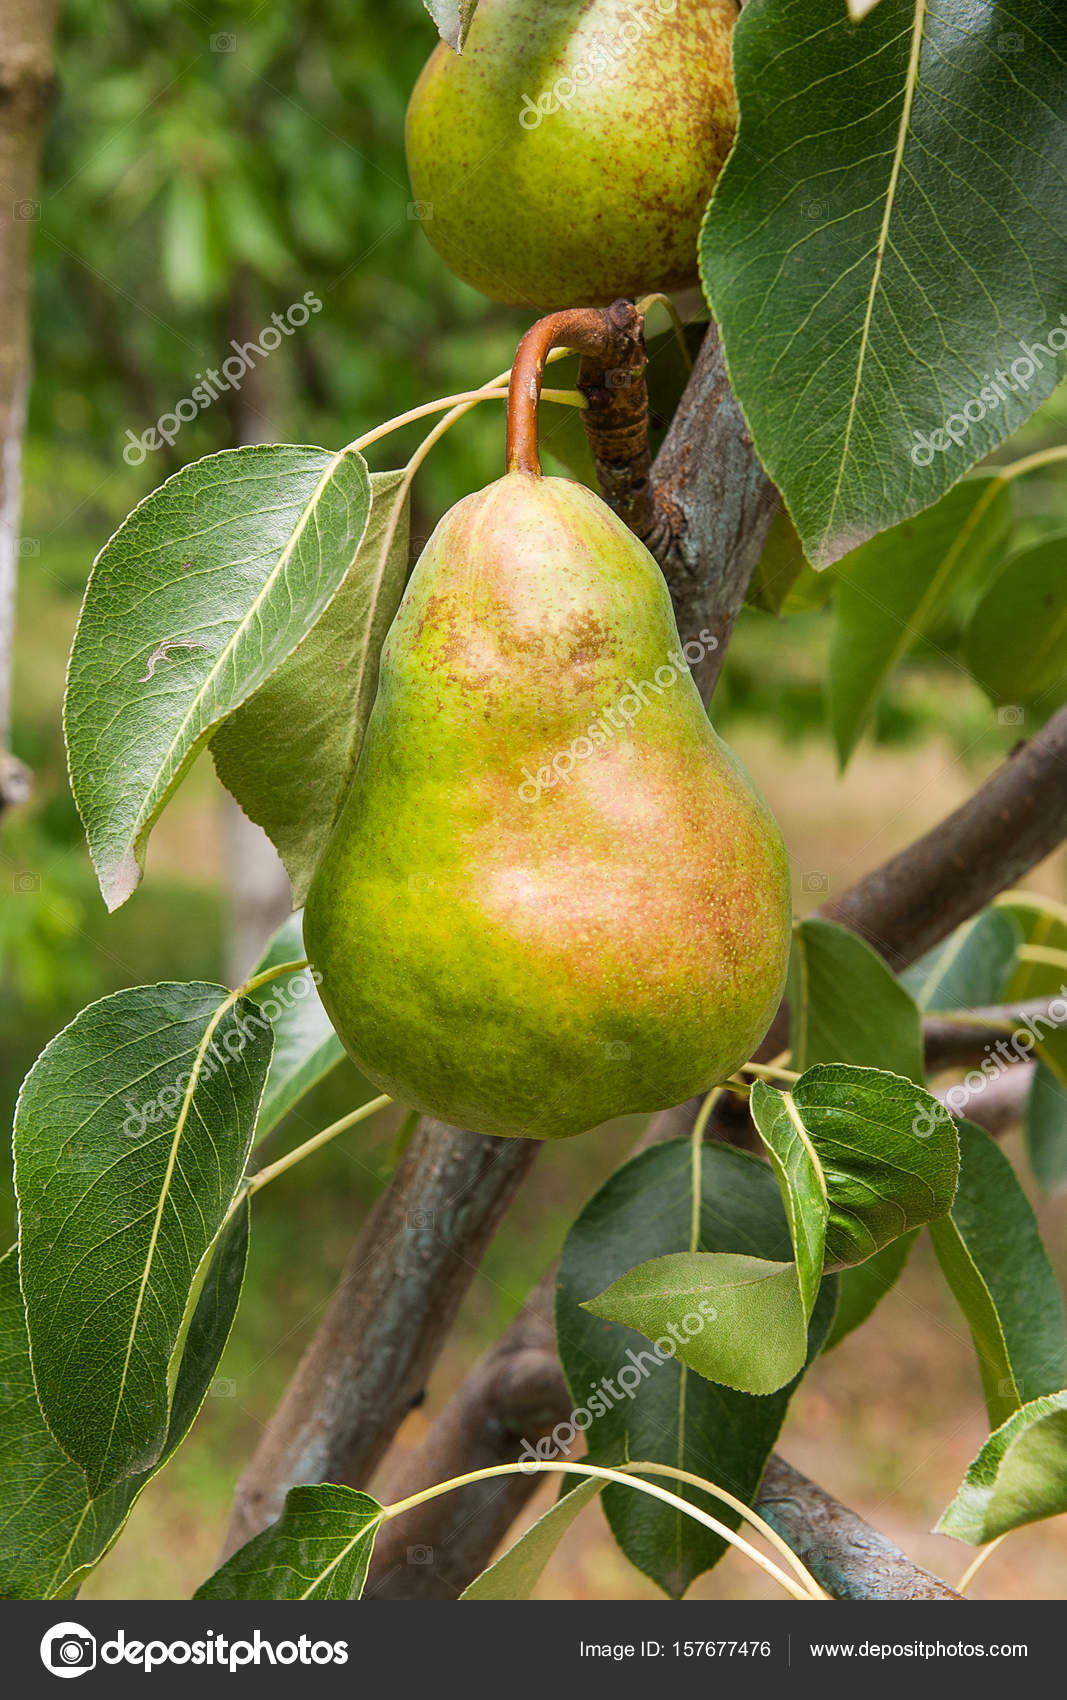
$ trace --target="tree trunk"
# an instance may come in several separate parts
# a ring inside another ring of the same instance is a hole
[[[3,0],[0,10],[0,324],[2,331],[0,346],[0,811],[28,795],[28,772],[8,753],[14,644],[15,596],[20,524],[22,438],[29,378],[29,258],[31,237],[40,214],[37,190],[40,142],[54,87],[55,0]]]

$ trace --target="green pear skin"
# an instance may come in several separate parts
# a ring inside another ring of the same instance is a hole
[[[667,1108],[723,1080],[753,1054],[782,996],[790,936],[789,870],[777,824],[736,757],[715,733],[685,663],[666,585],[652,556],[595,494],[568,480],[514,471],[451,509],[421,555],[383,648],[378,689],[351,789],[308,895],[304,940],[326,1010],[360,1071],[397,1100],[478,1133],[539,1138],[569,1137],[619,1114]]]
[[[697,281],[697,238],[709,196],[731,146],[737,121],[729,42],[739,8],[727,0],[480,0],[463,53],[439,43],[417,82],[409,104],[406,143],[415,208],[431,241],[453,272],[497,302],[542,308],[606,304],[618,297],[682,288]]]

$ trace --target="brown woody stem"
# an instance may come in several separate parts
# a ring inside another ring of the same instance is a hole
[[[541,471],[538,443],[538,412],[544,368],[548,354],[557,346],[570,349],[606,368],[631,366],[635,342],[641,346],[641,320],[632,304],[620,300],[607,309],[585,308],[569,309],[546,316],[533,325],[519,344],[512,370],[508,394],[506,463],[508,472],[519,471],[539,476]]]

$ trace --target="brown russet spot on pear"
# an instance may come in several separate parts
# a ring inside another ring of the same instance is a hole
[[[752,1054],[778,1006],[787,962],[790,916],[787,862],[776,823],[735,756],[714,732],[685,663],[666,586],[655,560],[596,495],[571,481],[515,471],[459,503],[440,522],[418,563],[383,649],[378,690],[350,793],[309,894],[304,933],[325,1006],[355,1062],[368,1078],[406,1104],[482,1133],[550,1138],[576,1134],[618,1114],[664,1108],[722,1081]]]
[[[732,143],[738,120],[730,60],[730,36],[739,11],[733,0],[480,0],[463,53],[439,43],[415,85],[407,117],[407,156],[415,204],[428,237],[454,273],[498,302],[542,308],[606,303],[616,298],[684,287],[697,281],[697,237],[708,199]]]

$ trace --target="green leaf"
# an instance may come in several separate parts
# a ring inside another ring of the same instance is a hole
[[[146,841],[154,821],[213,729],[261,686],[309,632],[339,588],[358,548],[367,521],[369,494],[366,466],[358,453],[289,446],[253,446],[219,453],[185,467],[139,505],[100,552],[89,581],[71,656],[65,714],[71,782],[105,900],[112,910],[127,899],[139,881]]]
[[[779,1093],[757,1081],[750,1101],[753,1118],[765,1143],[779,1154],[778,1171],[793,1158],[792,1143],[803,1144],[806,1163],[822,1172],[819,1184],[826,1206],[826,1266],[846,1266],[861,1262],[901,1235],[949,1212],[959,1171],[956,1129],[946,1110],[931,1095],[901,1077],[879,1070],[841,1065],[816,1065],[805,1072],[788,1093]],[[809,1176],[795,1192],[791,1211],[802,1211],[815,1190],[815,1179]],[[814,1239],[818,1228],[805,1230]]]
[[[594,1315],[638,1331],[656,1344],[709,1380],[756,1396],[773,1393],[797,1375],[806,1358],[807,1324],[794,1263],[771,1262],[742,1254],[682,1252],[651,1260],[632,1268],[584,1307]]]
[[[282,1517],[240,1549],[194,1593],[197,1600],[355,1600],[362,1595],[383,1507],[368,1495],[343,1486],[324,1484],[295,1487],[288,1492]]]
[[[342,1061],[345,1053],[317,994],[315,972],[307,967],[259,987],[249,995],[269,1019],[274,1035],[274,1045],[256,1128],[256,1139],[262,1139],[309,1089]],[[304,958],[302,911],[291,916],[272,937],[252,974],[252,978],[268,969]]]
[[[84,1470],[92,1494],[156,1465],[166,1445],[178,1368],[212,1256],[244,1172],[271,1053],[270,1027],[251,1003],[210,984],[167,984],[122,991],[86,1008],[42,1053],[22,1086],[15,1116],[15,1177],[20,1219],[20,1270],[35,1383],[46,1422],[67,1455]]]
[[[921,1083],[924,1078],[920,1016],[913,999],[877,953],[851,930],[823,920],[809,920],[795,926],[788,987],[791,1016],[791,1045],[794,1069],[802,1071],[820,1062],[848,1063],[885,1069]]]
[[[1006,538],[1012,519],[1010,487],[995,477],[974,477],[960,484],[926,512],[877,536],[840,562],[835,572],[835,614],[828,675],[830,717],[840,763],[844,767],[873,714],[880,693],[895,666],[924,634],[962,583],[990,563]]]
[[[437,26],[441,39],[457,53],[461,52],[473,21],[477,0],[424,0],[425,6]]]
[[[159,1465],[141,1475],[124,1480],[94,1498],[89,1495],[84,1474],[60,1449],[41,1415],[33,1383],[15,1247],[0,1262],[0,1474],[8,1485],[9,1501],[0,1516],[0,1598],[27,1599],[68,1597],[116,1540],[141,1490],[180,1446],[209,1390],[236,1313],[247,1256],[249,1213],[246,1203],[225,1231],[197,1305],[178,1376],[167,1437]]]
[[[528,1600],[546,1565],[581,1511],[606,1486],[602,1479],[587,1478],[560,1499],[545,1513],[503,1554],[474,1580],[460,1596],[462,1600]]]
[[[1051,1198],[1067,1189],[1067,1092],[1058,1076],[1039,1060],[1028,1099],[1024,1130],[1028,1158],[1035,1178],[1042,1192]]]
[[[964,635],[964,658],[975,679],[995,704],[1035,704],[1042,701],[1049,709],[1062,702],[1067,682],[1067,594],[1065,588],[1067,549],[1067,533],[1049,536],[1010,557],[986,591],[973,614]]]
[[[751,1114],[766,1147],[787,1214],[805,1320],[810,1318],[823,1272],[829,1205],[826,1180],[819,1159],[792,1099],[757,1079],[753,1085],[750,1104]]]
[[[1004,894],[995,902],[998,912],[1005,913],[1015,920],[1022,930],[1024,942],[1019,952],[1014,973],[1004,994],[1006,1001],[1015,1002],[1060,993],[1067,970],[1067,908],[1042,894],[1017,891]],[[1043,953],[1062,953],[1063,961],[1054,956]]]
[[[1026,1524],[1067,1512],[1067,1391],[1060,1391],[1024,1405],[990,1436],[968,1470],[960,1490],[939,1521],[936,1531],[980,1546]]]
[[[961,1163],[959,1188],[950,1216],[930,1226],[933,1242],[942,1270],[963,1312],[974,1339],[991,1426],[996,1427],[1023,1404],[1062,1387],[1067,1377],[1067,1346],[1062,1299],[1030,1205],[1016,1179],[1012,1165],[985,1131],[966,1121],[960,1123]]]
[[[1006,909],[988,908],[971,918],[902,975],[903,982],[921,1008],[942,1011],[959,1011],[997,1003],[1003,999],[1023,933],[1016,919]]]
[[[700,240],[706,296],[723,337],[731,378],[762,462],[787,501],[809,560],[822,566],[935,501],[1020,425],[1055,388],[1060,357],[1067,221],[1063,150],[1065,116],[1064,35],[1058,12],[1012,0],[883,0],[861,24],[803,0],[749,0],[733,34],[733,60],[740,112],[739,137],[717,186]]]
[[[662,1357],[636,1332],[592,1315],[581,1304],[636,1263],[691,1248],[694,1180],[699,1197],[697,1249],[776,1261],[789,1256],[789,1230],[772,1173],[765,1163],[729,1147],[708,1143],[701,1148],[696,1178],[690,1141],[678,1140],[655,1146],[620,1167],[589,1202],[572,1227],[564,1247],[557,1291],[556,1324],[559,1353],[593,1463],[613,1465],[633,1459],[665,1462],[713,1479],[751,1503],[787,1410],[793,1387],[759,1398],[708,1381],[674,1359]],[[672,1597],[681,1596],[695,1577],[719,1561],[726,1543],[691,1520],[642,1494],[610,1483],[604,1494],[604,1511],[625,1555]],[[819,1350],[835,1303],[835,1279],[824,1284],[809,1332],[809,1361]],[[706,1509],[706,1497],[681,1483],[673,1490]],[[537,1448],[541,1456],[556,1457],[559,1447],[550,1436]],[[737,1514],[716,1507],[716,1516],[736,1528]]]
[[[825,1354],[866,1321],[900,1276],[920,1230],[915,1229],[891,1242],[869,1259],[840,1273],[838,1280],[838,1301],[832,1325],[823,1348]]]
[[[781,506],[771,524],[761,556],[749,585],[745,599],[746,605],[774,615],[780,614],[807,566],[798,535],[787,510]]]
[[[290,656],[217,731],[210,746],[219,777],[248,816],[264,829],[276,847],[291,879],[294,904],[301,905],[350,784],[377,686],[380,650],[405,588],[409,550],[410,482],[405,471],[370,474],[370,516],[363,538],[340,587],[325,612]]]

